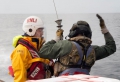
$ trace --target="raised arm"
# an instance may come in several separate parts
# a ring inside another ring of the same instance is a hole
[[[105,40],[105,45],[101,46],[93,45],[94,48],[96,53],[96,60],[98,60],[106,57],[114,53],[115,51],[116,53],[116,45],[114,39],[108,30],[103,19],[100,15],[97,14],[96,16],[97,16],[100,22],[100,24],[101,30],[104,36]]]

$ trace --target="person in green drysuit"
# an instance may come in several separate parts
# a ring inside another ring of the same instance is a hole
[[[62,29],[58,29],[56,33],[57,35],[57,37],[53,40],[49,41],[42,46],[38,54],[39,54],[41,58],[52,59],[56,59],[54,67],[54,75],[57,76],[66,75],[83,74],[90,74],[91,67],[94,65],[95,61],[102,59],[109,56],[115,52],[116,52],[116,45],[114,39],[108,30],[103,19],[100,15],[97,14],[96,16],[97,16],[100,22],[100,25],[102,33],[104,36],[105,40],[105,44],[101,46],[95,45],[91,45],[92,42],[91,39],[92,34],[91,29],[89,25],[86,21],[78,21],[77,23],[73,24],[72,29],[71,27],[70,31],[69,35],[68,35],[70,39],[64,40],[60,39],[61,36],[63,36],[63,31]]]

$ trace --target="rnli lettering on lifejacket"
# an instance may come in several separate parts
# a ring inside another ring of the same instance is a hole
[[[33,78],[37,75],[40,70],[39,66],[38,68],[37,66],[30,76]]]
[[[32,22],[36,23],[37,21],[37,19],[31,18],[27,20],[27,23]]]

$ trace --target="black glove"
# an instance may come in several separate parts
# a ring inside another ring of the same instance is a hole
[[[98,14],[95,15],[98,17],[98,18],[100,22],[100,25],[102,33],[104,34],[108,32],[108,29],[107,29],[104,21],[102,17]]]
[[[102,18],[99,14],[96,14],[96,15],[98,18],[100,22],[100,25],[101,29],[106,27],[105,24],[104,20]]]

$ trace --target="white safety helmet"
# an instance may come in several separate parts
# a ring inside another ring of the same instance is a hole
[[[29,17],[24,20],[23,27],[22,28],[24,32],[30,36],[34,36],[35,33],[38,28],[43,28],[44,30],[44,26],[43,22],[39,17],[35,16],[31,16]]]

